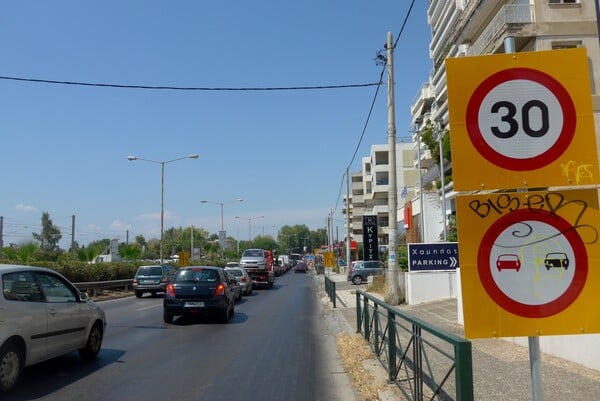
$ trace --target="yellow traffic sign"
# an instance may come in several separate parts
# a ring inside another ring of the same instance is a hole
[[[461,191],[560,186],[594,185],[600,182],[587,57],[585,48],[470,57],[450,58],[446,62],[454,188]]]
[[[580,189],[560,192],[519,192],[478,195],[462,195],[457,197],[459,251],[465,330],[465,335],[470,338],[555,335],[600,332],[600,310],[597,306],[597,296],[600,292],[600,247],[598,194],[597,189]]]
[[[323,263],[325,267],[333,267],[335,266],[334,253],[335,252],[327,251],[325,252],[323,252]]]
[[[185,266],[189,266],[190,264],[190,253],[186,251],[180,251],[178,254],[179,258],[178,262],[180,266],[184,267]]]

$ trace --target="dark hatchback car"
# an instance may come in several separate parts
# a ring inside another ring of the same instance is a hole
[[[294,268],[294,272],[297,273],[307,273],[307,266],[306,262],[302,261],[298,261]]]
[[[163,301],[163,317],[165,323],[172,323],[174,317],[183,315],[192,316],[200,316],[211,315],[215,316],[223,323],[227,323],[234,313],[235,296],[233,286],[233,280],[221,267],[205,266],[192,266],[179,269],[167,287]]]
[[[168,283],[176,272],[176,270],[173,266],[167,265],[148,265],[144,266],[140,266],[136,272],[133,281],[133,286],[135,295],[137,298],[141,298],[145,292],[149,292],[153,296],[160,292],[165,292]]]
[[[385,271],[385,264],[381,261],[359,261],[350,269],[347,275],[347,281],[350,281],[354,284],[358,285],[367,281],[369,276],[379,275],[383,275]]]

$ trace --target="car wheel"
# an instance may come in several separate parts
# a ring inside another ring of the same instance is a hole
[[[164,323],[169,324],[171,324],[173,320],[173,316],[171,313],[164,311],[163,312],[163,317]]]
[[[0,350],[0,392],[6,392],[12,389],[18,381],[23,365],[23,359],[17,347],[10,343],[6,343]]]
[[[223,308],[223,310],[219,312],[219,319],[221,323],[226,324],[229,322],[230,312],[231,308],[225,307],[227,308]]]
[[[156,296],[157,292],[155,291],[151,291],[151,296],[154,297]]]
[[[136,290],[135,292],[135,296],[138,298],[141,298],[143,294],[143,292],[141,291]]]
[[[237,301],[240,301],[242,298],[242,293],[240,289],[240,292],[238,294]]]
[[[357,275],[352,278],[352,280],[353,284],[358,285],[362,284],[362,277],[359,275]]]
[[[89,334],[87,342],[85,347],[79,350],[80,357],[85,360],[89,360],[95,358],[99,352],[101,348],[103,337],[103,331],[101,323],[96,322],[93,326]]]
[[[229,315],[230,318],[234,316],[235,310],[235,306],[233,303],[232,306],[230,310]]]

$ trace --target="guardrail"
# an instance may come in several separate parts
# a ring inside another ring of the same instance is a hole
[[[333,308],[336,308],[336,285],[335,281],[331,280],[326,276],[324,277],[325,285],[325,290],[329,298],[333,305]]]
[[[104,289],[124,288],[125,291],[129,291],[133,285],[133,279],[124,279],[122,280],[103,281],[95,282],[84,282],[72,283],[81,291],[85,291],[89,293],[89,295],[93,297],[99,294]]]
[[[395,383],[407,399],[420,401],[425,399],[432,400],[437,399],[441,400],[474,401],[473,386],[472,353],[470,341],[438,329],[405,313],[361,290],[356,290],[357,332],[364,334],[364,338],[368,341],[376,356],[388,372],[390,381]]]

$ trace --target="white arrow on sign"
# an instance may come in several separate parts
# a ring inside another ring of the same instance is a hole
[[[457,259],[454,257],[450,257],[451,262],[450,266],[452,267],[456,267],[458,263]]]

